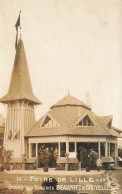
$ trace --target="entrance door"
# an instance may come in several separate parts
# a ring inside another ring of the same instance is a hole
[[[77,143],[77,153],[78,161],[81,162],[82,167],[85,167],[86,163],[87,163],[88,157],[89,154],[91,149],[95,151],[97,154],[98,152],[98,143],[86,143],[88,142],[81,143],[83,142],[79,143],[81,142]]]
[[[58,155],[58,143],[39,143],[38,146],[38,168],[41,168],[45,166],[46,165],[51,168],[55,168],[56,166],[56,162]]]

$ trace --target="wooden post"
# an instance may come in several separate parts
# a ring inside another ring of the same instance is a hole
[[[60,141],[59,143],[59,159],[60,157]]]
[[[67,136],[66,143],[66,160],[65,167],[65,171],[68,171],[69,169],[69,140]]]
[[[101,153],[100,146],[100,142],[98,142],[98,146],[99,154],[99,158],[101,158]]]
[[[115,165],[117,163],[118,151],[118,145],[119,144],[115,143]]]
[[[77,157],[77,142],[75,142],[75,147],[76,159]]]
[[[117,148],[116,146],[117,149],[116,154],[118,158],[118,141],[116,144]]]
[[[116,163],[116,158],[117,160],[116,153],[116,146],[117,148],[116,144],[117,143],[114,144],[115,150],[115,154],[114,152],[115,160],[115,165]]]
[[[38,156],[38,144],[36,142],[36,159]]]
[[[109,158],[110,156],[110,141],[109,143]]]
[[[31,156],[31,146],[30,148],[31,144],[29,142],[29,159]]]
[[[66,144],[66,153],[69,153],[69,141],[67,139]]]
[[[107,158],[108,154],[108,143],[106,141],[105,151],[105,155]]]

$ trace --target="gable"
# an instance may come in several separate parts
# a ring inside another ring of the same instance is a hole
[[[84,118],[77,122],[76,126],[94,126],[91,120],[87,114]]]
[[[50,127],[59,127],[59,126],[58,122],[51,117],[52,116],[47,115],[46,116],[43,122],[40,127],[47,127],[45,128]]]
[[[112,120],[110,120],[106,126],[106,128],[107,126],[110,130],[112,125]]]

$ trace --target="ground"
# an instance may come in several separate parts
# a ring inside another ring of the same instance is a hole
[[[56,193],[63,194],[67,193],[74,194],[78,193],[87,194],[121,194],[122,186],[121,188],[122,182],[122,169],[115,169],[117,170],[107,171],[95,171],[85,172],[85,170],[81,171],[55,171],[49,170],[49,172],[43,172],[42,170],[26,171],[15,171],[1,172],[0,175],[0,193],[3,194],[26,194],[24,193],[32,194],[51,193],[49,194]],[[43,187],[51,190],[51,192],[42,190],[42,182],[45,187]],[[55,184],[56,184],[57,191],[53,191],[55,188]],[[53,184],[54,180],[58,181]],[[47,180],[47,178],[51,178],[50,179]],[[53,176],[54,179],[52,179]]]

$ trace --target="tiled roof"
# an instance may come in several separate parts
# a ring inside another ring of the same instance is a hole
[[[83,135],[88,136],[86,135],[109,136],[113,136],[118,137],[120,136],[119,133],[112,128],[113,129],[110,129],[107,127],[106,126],[108,123],[112,118],[112,116],[108,116],[102,117],[96,115],[89,109],[81,105],[77,105],[73,104],[69,105],[63,104],[65,105],[60,105],[57,102],[58,106],[56,105],[52,106],[51,110],[40,119],[25,135],[26,136],[38,136],[65,135]],[[44,118],[46,118],[46,115],[50,115],[59,123],[59,127],[42,127],[42,123],[44,122]],[[88,115],[94,125],[95,126],[77,126],[75,125],[80,118],[84,117],[84,115]],[[62,98],[65,99],[67,98]],[[59,101],[60,102],[63,100]]]
[[[101,126],[106,126],[113,118],[113,116],[111,115],[109,116],[97,116],[97,120],[98,119]]]
[[[122,130],[117,128],[113,126],[114,131],[115,129],[120,135],[122,132]]]
[[[9,90],[7,94],[3,97],[0,99],[0,103],[1,102],[5,103],[9,101],[22,99],[26,99],[33,102],[35,104],[41,104],[41,102],[34,96],[31,84],[31,82],[28,67],[26,58],[24,46],[23,42],[20,37],[17,48],[16,53],[13,70],[10,83]]]
[[[91,110],[91,108],[87,105],[76,98],[68,94],[68,95],[59,101],[51,107],[52,110],[53,107],[64,106],[68,105],[75,106],[82,106],[86,108]]]

